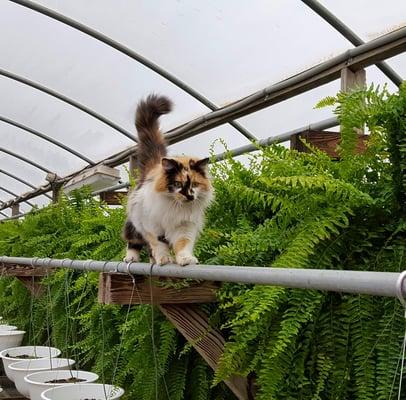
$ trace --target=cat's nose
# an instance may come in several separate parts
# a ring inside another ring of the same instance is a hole
[[[194,196],[192,195],[187,194],[186,197],[187,201],[193,201],[194,200]]]

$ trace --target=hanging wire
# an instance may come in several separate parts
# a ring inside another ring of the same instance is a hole
[[[129,267],[131,263],[130,261],[127,265],[127,274],[131,277],[132,281],[132,288],[130,298],[130,300],[127,308],[126,315],[124,323],[124,327],[126,328],[133,300],[136,284],[134,276],[129,272]],[[114,382],[116,374],[118,368],[119,360],[121,355],[121,351],[124,339],[125,333],[125,329],[124,329],[121,335],[116,360],[115,366],[113,371],[112,380],[112,385],[114,385]]]

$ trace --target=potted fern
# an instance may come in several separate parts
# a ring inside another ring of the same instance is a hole
[[[49,389],[69,384],[88,383],[93,383],[98,379],[98,375],[92,372],[71,370],[54,370],[50,371],[46,371],[36,372],[25,376],[24,380],[28,384],[29,396],[31,400],[41,400],[41,393]]]
[[[124,394],[124,389],[111,385],[89,383],[91,384],[80,384],[57,387],[49,389],[43,392],[41,396],[41,400],[83,400],[84,398],[91,399],[116,400],[121,398]]]

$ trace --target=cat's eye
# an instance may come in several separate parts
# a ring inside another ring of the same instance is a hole
[[[177,188],[181,188],[182,187],[182,183],[178,181],[175,181],[174,183],[174,187]]]
[[[192,188],[193,187],[195,188],[199,186],[199,183],[197,182],[193,182],[192,184]]]

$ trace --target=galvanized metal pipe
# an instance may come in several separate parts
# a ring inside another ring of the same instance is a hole
[[[290,288],[311,289],[379,296],[398,297],[401,301],[406,295],[406,275],[401,273],[358,271],[299,269],[237,266],[202,265],[181,267],[177,265],[160,266],[143,263],[130,263],[111,261],[80,260],[14,257],[0,256],[0,263],[12,265],[24,265],[38,267],[61,268],[68,268],[85,271],[130,273],[136,275],[194,279],[247,284],[254,284],[280,286]]]
[[[310,8],[334,28],[340,33],[355,46],[359,46],[365,43],[361,38],[338,18],[329,10],[325,7],[317,0],[303,0],[301,1]],[[381,61],[382,62],[377,62],[376,66],[392,81],[395,85],[400,86],[403,81],[402,77],[398,74],[385,62]]]

